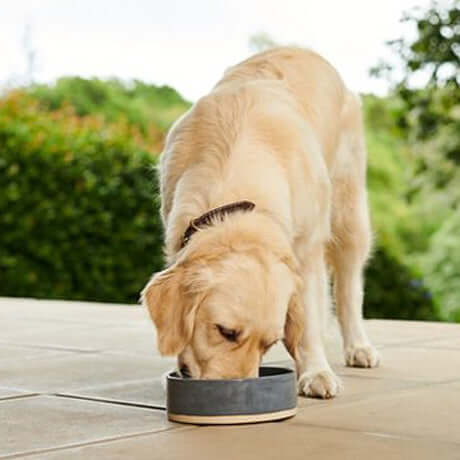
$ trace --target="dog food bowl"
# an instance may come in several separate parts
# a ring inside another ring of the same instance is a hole
[[[293,370],[287,368],[271,367],[263,367],[259,368],[259,378],[216,380],[183,378],[176,372],[170,373],[167,378],[167,410],[169,420],[183,423],[200,424],[235,424],[265,422],[288,418],[295,415],[297,402],[296,376]]]

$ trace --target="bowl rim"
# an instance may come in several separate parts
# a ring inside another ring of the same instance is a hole
[[[260,366],[259,369],[268,369],[282,372],[277,373],[269,375],[264,375],[257,377],[246,378],[226,379],[206,379],[184,378],[180,377],[177,370],[172,371],[167,374],[167,379],[168,381],[192,383],[193,382],[198,382],[215,383],[219,384],[235,382],[233,383],[274,380],[278,380],[282,377],[286,378],[287,377],[295,376],[295,371],[291,368],[280,366]]]

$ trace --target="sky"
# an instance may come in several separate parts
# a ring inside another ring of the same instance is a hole
[[[192,101],[207,93],[221,76],[225,68],[247,58],[252,52],[249,46],[249,37],[262,32],[269,34],[277,43],[305,46],[318,51],[337,68],[350,88],[356,91],[384,94],[388,86],[387,82],[369,77],[369,68],[390,55],[384,42],[414,33],[399,21],[403,12],[415,6],[427,7],[429,0],[190,0],[27,0],[0,0],[0,85],[10,85],[23,80],[27,67],[23,42],[26,25],[29,25],[31,46],[36,52],[35,81],[50,82],[61,76],[76,75],[87,77],[117,77],[125,80],[138,79],[160,85],[167,84],[177,89],[183,96]]]

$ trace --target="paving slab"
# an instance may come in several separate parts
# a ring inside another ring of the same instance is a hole
[[[98,324],[99,327],[105,327],[134,324],[141,320],[148,318],[148,314],[142,306],[138,305],[129,305],[108,303],[49,300],[25,298],[10,298],[0,297],[0,318],[4,321],[11,321],[22,322],[24,328],[30,325],[29,321],[33,320],[35,324],[44,323],[56,323],[58,322],[72,324]]]
[[[0,361],[0,373],[2,385],[35,392],[65,392],[75,389],[103,384],[118,383],[126,381],[157,378],[174,366],[175,361],[170,359],[150,357],[137,355],[129,356],[123,354],[109,353],[87,354],[81,353],[65,354],[57,356],[40,356],[25,365],[23,361]]]
[[[73,399],[42,396],[28,398],[0,401],[0,456],[24,454],[34,451],[60,448],[77,444],[92,442],[140,433],[149,433],[173,428],[178,425],[170,424],[166,419],[163,411],[159,411]]]
[[[133,404],[166,408],[166,397],[165,382],[163,378],[157,378],[123,382],[108,384],[104,384],[76,389],[65,394],[88,398],[94,398],[109,401],[121,402],[128,404]]]
[[[221,459],[288,458],[367,459],[433,458],[460,459],[460,437],[456,419],[460,409],[460,325],[372,320],[366,322],[366,328],[382,354],[382,366],[376,369],[345,368],[337,330],[329,341],[329,356],[335,371],[344,379],[345,391],[335,399],[328,401],[299,398],[299,414],[286,422],[242,426],[198,427],[168,423],[164,409],[164,393],[161,376],[175,366],[175,359],[159,358],[155,345],[155,331],[143,307],[93,303],[0,298],[0,456],[55,459],[170,459],[217,458]],[[271,349],[264,359],[265,364],[294,365],[281,342]]]
[[[367,320],[365,327],[370,337],[375,345],[379,345],[388,346],[409,343],[422,343],[435,339],[450,337],[458,337],[459,333],[458,325],[454,324],[435,322],[411,321],[385,320]]]
[[[460,381],[455,381],[457,382],[451,382],[446,384],[446,385],[449,390],[456,391],[460,391]],[[442,386],[439,386],[439,390],[442,391]]]
[[[4,363],[8,360],[27,362],[35,359],[39,357],[47,356],[47,357],[60,355],[61,350],[42,348],[38,348],[35,346],[21,346],[0,344],[0,363]],[[0,375],[0,384],[1,382],[1,373]]]
[[[338,372],[345,375],[366,377],[371,376],[375,378],[383,378],[391,376],[394,379],[430,382],[439,382],[460,379],[460,354],[457,350],[443,349],[434,349],[419,347],[414,347],[407,345],[403,345],[396,347],[384,348],[381,352],[382,360],[381,364],[378,368],[372,369],[364,369],[358,368],[342,367]]]
[[[51,453],[40,457],[44,460],[75,460],[79,459],[92,460],[108,459],[115,460],[135,459],[140,460],[203,460],[208,459],[231,460],[278,460],[282,459],[297,460],[313,459],[342,460],[391,460],[412,459],[423,460],[444,459],[458,459],[458,445],[427,440],[385,436],[377,434],[322,428],[298,424],[295,418],[286,422],[242,426],[206,427],[180,431],[164,432],[149,436],[127,439]]]
[[[312,407],[302,410],[295,419],[296,424],[304,426],[312,425],[338,429],[375,433],[379,433],[386,436],[407,437],[444,442],[451,442],[458,443],[458,453],[460,457],[460,431],[458,425],[458,415],[460,411],[460,396],[457,388],[452,388],[448,385],[438,385],[434,384],[414,389],[408,389],[362,401],[354,401],[349,404],[331,405],[325,411],[320,407]]]
[[[301,397],[298,398],[298,407],[307,409],[313,406],[324,406],[327,408],[334,406],[367,400],[372,400],[386,395],[397,394],[400,390],[416,389],[426,385],[422,382],[405,381],[394,379],[373,378],[365,377],[341,376],[343,387],[343,391],[332,400],[326,400]]]
[[[425,348],[450,349],[456,350],[460,350],[460,330],[459,333],[456,337],[452,337],[435,340],[430,341],[423,344],[424,349]]]
[[[156,348],[155,330],[147,312],[141,305],[125,305],[84,302],[50,301],[46,300],[0,298],[0,322],[2,326],[2,333],[0,337],[0,345],[19,345],[36,346],[61,349],[65,348],[90,352],[110,350],[125,351],[131,353],[158,354]]]
[[[145,319],[134,325],[122,325],[107,327],[101,327],[96,324],[78,324],[55,322],[41,322],[34,325],[25,327],[20,324],[11,322],[6,332],[2,332],[0,339],[0,345],[29,346],[35,346],[44,348],[86,352],[109,351],[115,350],[132,354],[158,355],[154,327]]]

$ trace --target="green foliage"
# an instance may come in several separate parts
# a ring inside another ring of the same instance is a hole
[[[137,130],[125,122],[107,123],[100,117],[88,116],[78,118],[70,108],[49,113],[43,112],[35,100],[16,91],[0,101],[0,222],[1,234],[0,249],[1,295],[94,300],[121,302],[135,302],[142,287],[152,272],[162,266],[161,246],[162,232],[158,217],[157,201],[153,199],[153,165],[155,160],[149,147],[152,143],[150,138],[141,136]]]
[[[415,271],[400,261],[381,246],[375,253],[366,271],[366,279],[364,303],[364,315],[369,318],[385,318],[419,320],[439,320],[439,314],[429,289],[423,284],[423,280],[415,274]]]
[[[455,248],[459,247],[458,216],[460,197],[458,186],[460,178],[460,2],[456,0],[440,3],[433,2],[427,10],[417,9],[405,15],[404,20],[414,26],[417,35],[411,40],[400,39],[389,42],[403,66],[403,76],[393,81],[393,94],[390,99],[399,101],[398,110],[390,112],[399,131],[399,143],[408,146],[414,161],[410,162],[405,195],[406,215],[396,214],[400,221],[397,225],[385,225],[402,244],[397,255],[417,271],[422,273],[426,284],[433,294],[440,319],[460,321],[460,295],[454,286],[454,280],[460,279],[460,254]],[[384,63],[373,72],[386,71],[392,77],[392,65]],[[414,77],[424,77],[428,83],[423,87],[413,85]]]
[[[369,96],[364,99],[365,116],[367,131],[368,163],[368,175],[369,197],[371,205],[374,228],[377,232],[377,239],[379,243],[395,254],[400,253],[404,250],[405,241],[402,237],[402,228],[410,212],[405,196],[413,162],[404,142],[388,134],[387,121],[383,119],[389,114],[381,115],[377,108],[384,110],[384,101],[373,96]],[[393,218],[388,218],[389,209]]]
[[[412,142],[438,139],[439,153],[460,164],[460,0],[451,0],[442,4],[434,2],[426,11],[418,9],[406,14],[403,20],[413,25],[418,33],[414,40],[399,39],[387,42],[399,57],[405,71],[402,78],[396,81],[395,92],[405,104],[405,110],[400,112],[398,124],[406,129],[407,138]],[[414,87],[410,82],[417,76],[422,76],[427,82],[423,88]],[[391,72],[392,66],[384,63],[380,68]]]
[[[459,67],[460,61],[459,39],[460,33],[459,29],[460,23],[460,2],[456,0],[451,0],[443,3],[433,2],[427,11],[420,10],[405,14],[402,21],[411,23],[416,27],[417,33],[416,39],[410,42],[400,39],[389,42],[401,56],[407,68],[406,75],[419,70],[428,71],[430,82],[437,84],[440,80],[458,82],[458,76],[452,70]],[[443,75],[442,68],[446,69],[447,65],[450,71],[447,77]]]
[[[423,221],[414,218],[416,210],[409,200],[412,183],[417,166],[417,160],[394,121],[401,110],[401,101],[396,98],[383,99],[373,96],[364,96],[364,112],[367,136],[368,156],[368,186],[376,248],[367,268],[364,312],[367,317],[434,320],[440,317],[434,300],[428,288],[424,286],[419,267],[409,256],[415,249],[427,245],[427,234],[430,230],[425,229]]]
[[[186,101],[173,89],[167,86],[158,87],[154,85],[149,85],[136,80],[128,84],[115,79],[104,81],[96,78],[88,79],[77,77],[67,77],[58,79],[54,85],[35,85],[27,89],[29,94],[39,101],[42,107],[47,110],[52,111],[62,108],[67,104],[71,105],[79,116],[99,114],[109,121],[117,121],[126,117],[129,123],[138,126],[144,134],[151,130],[164,132],[180,114],[188,108],[190,104]]]
[[[440,315],[443,320],[460,322],[459,276],[460,272],[460,248],[458,235],[460,235],[460,215],[457,213],[452,215],[442,223],[441,227],[434,234],[430,241],[430,248],[425,252],[420,254],[418,258],[420,265],[424,267],[426,279],[433,293],[437,298],[442,307]]]

